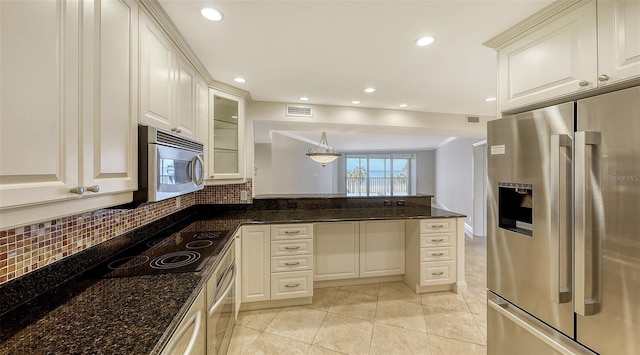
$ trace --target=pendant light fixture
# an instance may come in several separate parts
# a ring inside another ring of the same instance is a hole
[[[333,161],[342,155],[336,149],[329,147],[326,137],[326,133],[322,132],[321,140],[318,146],[314,150],[311,149],[305,154],[315,161],[319,163],[324,167],[327,164]]]

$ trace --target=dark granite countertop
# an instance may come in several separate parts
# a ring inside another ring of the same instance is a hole
[[[281,223],[302,223],[325,222],[366,220],[403,219],[446,218],[466,217],[464,215],[431,207],[388,207],[384,208],[333,209],[311,210],[269,210],[253,211],[244,215],[245,223],[266,223],[270,224]]]
[[[158,354],[195,298],[218,261],[214,256],[201,272],[115,278],[100,278],[94,269],[79,273],[72,269],[80,264],[105,262],[105,254],[101,258],[95,254],[109,253],[108,258],[115,257],[117,248],[123,249],[150,236],[140,237],[142,232],[137,231],[132,235],[120,236],[80,254],[24,276],[0,287],[0,298],[9,295],[11,299],[24,299],[22,305],[0,304],[0,354]],[[201,205],[184,212],[179,224],[169,218],[157,223],[174,223],[182,228],[188,224],[199,230],[230,230],[221,248],[227,248],[236,229],[245,224],[303,223],[387,219],[440,218],[465,217],[460,214],[426,206],[410,207],[268,210],[254,210],[249,207]],[[68,267],[70,275],[62,275]],[[37,287],[49,288],[38,292]]]
[[[407,195],[388,196],[372,195],[348,195],[345,193],[327,193],[323,194],[267,194],[257,195],[253,198],[254,200],[269,199],[319,199],[317,198],[325,199],[340,198],[357,199],[361,198],[378,199],[398,199],[420,197],[435,197],[432,195],[419,193],[415,194]]]

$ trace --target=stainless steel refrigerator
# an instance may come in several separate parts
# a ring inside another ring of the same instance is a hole
[[[499,119],[488,123],[488,232],[487,249],[488,320],[488,354],[523,354],[590,353],[625,355],[640,354],[640,87],[634,87],[593,97]]]

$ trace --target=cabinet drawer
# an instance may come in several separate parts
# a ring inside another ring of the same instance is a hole
[[[447,247],[454,246],[454,242],[455,240],[453,234],[425,234],[420,236],[420,247]]]
[[[283,256],[288,255],[309,254],[313,254],[313,239],[302,239],[304,240],[278,241],[271,241],[271,256]]]
[[[421,248],[420,253],[420,261],[433,261],[448,260],[452,260],[453,253],[453,247],[447,248]]]
[[[308,238],[312,238],[313,234],[313,224],[285,224],[281,225],[271,225],[271,240],[304,239]]]
[[[451,219],[433,220],[428,219],[420,221],[420,233],[436,233],[449,232],[454,231],[456,219]]]
[[[271,300],[305,297],[309,297],[313,296],[313,271],[309,270],[310,271],[297,271],[293,272],[271,273]]]
[[[302,255],[298,256],[289,256],[271,257],[271,272],[283,272],[287,271],[308,270],[312,270],[313,260],[313,255]]]
[[[420,267],[420,285],[425,286],[427,285],[444,284],[452,283],[455,276],[455,265],[453,261],[447,262],[421,262]]]

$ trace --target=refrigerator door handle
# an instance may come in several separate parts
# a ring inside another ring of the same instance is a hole
[[[592,216],[593,206],[593,186],[597,177],[592,175],[593,170],[598,171],[598,147],[601,141],[600,132],[578,131],[575,135],[575,191],[574,195],[575,217],[575,225],[574,229],[575,237],[575,312],[580,315],[587,316],[596,314],[599,309],[599,287],[600,282],[599,271],[599,250]]]
[[[487,303],[489,308],[496,311],[502,316],[511,321],[524,330],[545,343],[560,354],[568,355],[572,355],[590,353],[572,346],[563,335],[555,335],[544,328],[552,329],[523,311],[515,307],[513,307],[505,301],[497,297],[489,297]]]
[[[571,157],[570,149],[572,144],[570,135],[564,134],[555,134],[551,138],[550,170],[551,180],[551,192],[550,196],[551,208],[551,228],[550,232],[551,252],[550,298],[555,303],[565,303],[570,302],[572,297],[571,290],[571,241],[569,234],[570,211],[566,191],[571,188],[570,183],[571,171],[562,155],[562,147],[568,148]]]

